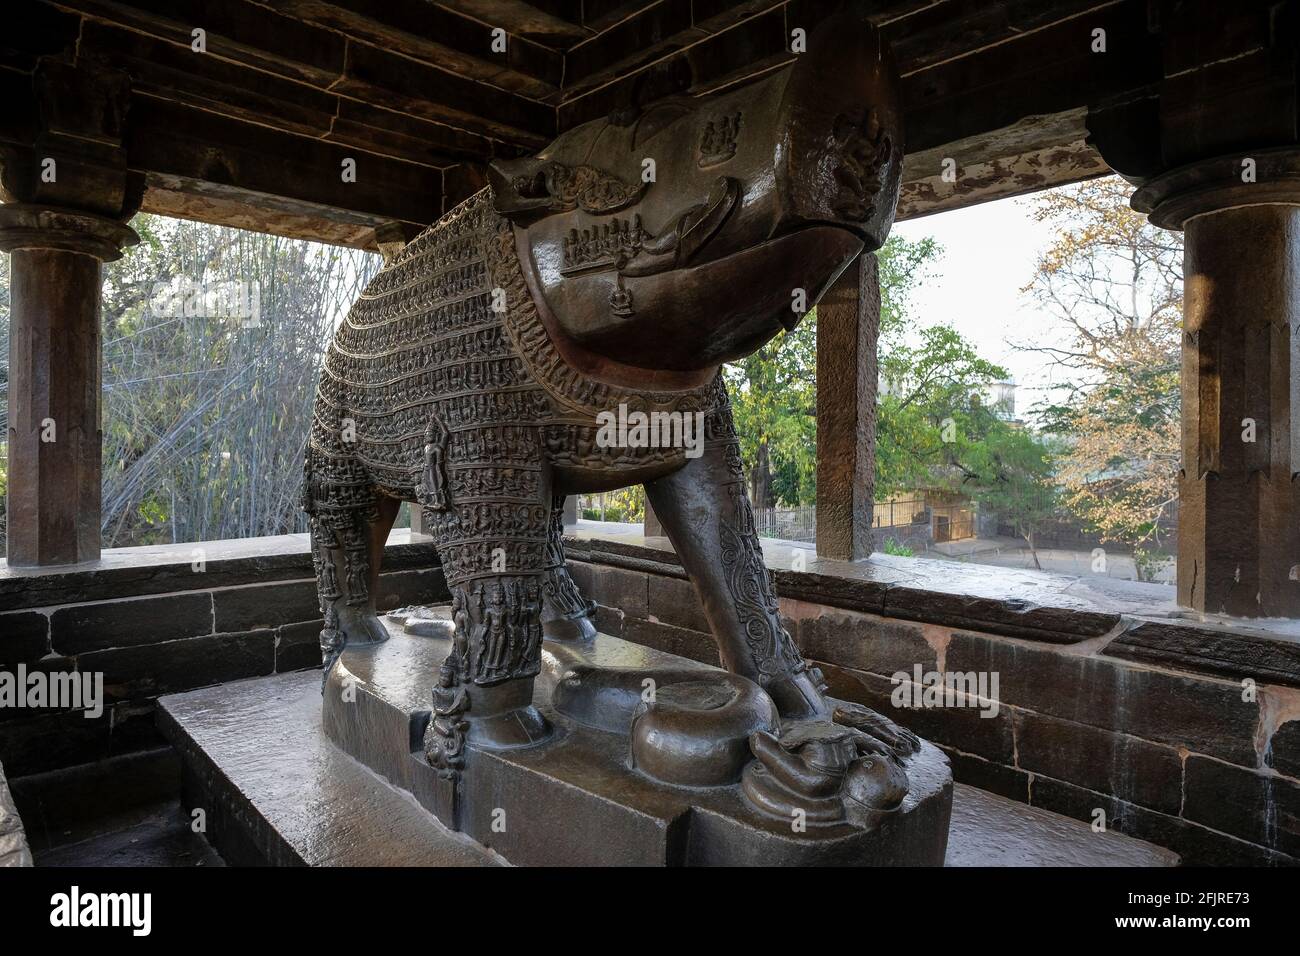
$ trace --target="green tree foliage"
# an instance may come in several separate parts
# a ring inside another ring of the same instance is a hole
[[[1040,568],[1035,537],[1044,526],[1055,521],[1060,509],[1054,479],[1054,456],[1052,447],[1020,424],[1004,421],[987,408],[974,407],[970,419],[970,426],[978,433],[964,441],[959,457],[962,463],[958,489],[968,493],[978,504],[982,512],[996,514],[1003,523],[1009,524],[1028,545],[1036,567]]]
[[[876,494],[878,498],[934,486],[955,469],[964,478],[972,477],[964,462],[975,447],[989,436],[991,427],[985,420],[992,417],[982,405],[982,395],[992,383],[1007,377],[1006,370],[980,357],[972,344],[949,325],[938,324],[918,329],[903,321],[880,335],[881,394],[878,404],[876,470]]]
[[[813,502],[816,494],[816,312],[815,308],[794,331],[782,333],[751,356],[724,367],[744,459],[749,465],[750,493],[757,507],[770,507],[778,502],[789,505]],[[912,243],[895,236],[878,253],[882,299],[882,342],[887,332],[900,341],[907,324],[908,298],[928,263],[936,259],[940,251],[931,238]]]

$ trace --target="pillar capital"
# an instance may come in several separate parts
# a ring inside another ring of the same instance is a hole
[[[1197,217],[1236,208],[1270,205],[1300,205],[1300,147],[1290,146],[1214,157],[1175,168],[1154,177],[1136,190],[1132,198],[1133,209],[1147,214],[1153,224],[1170,230],[1182,230],[1187,222]]]
[[[32,249],[69,251],[89,255],[103,263],[119,259],[125,248],[137,244],[140,238],[130,227],[114,219],[93,213],[50,206],[24,203],[0,204],[0,251],[9,252]]]

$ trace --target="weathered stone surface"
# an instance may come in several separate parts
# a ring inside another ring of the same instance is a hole
[[[971,628],[1051,643],[1071,643],[1106,634],[1119,624],[1119,615],[1088,611],[1077,608],[1042,606],[1017,597],[989,597],[913,587],[891,587],[886,594],[884,615],[960,628]]]
[[[207,809],[209,839],[230,864],[453,866],[492,865],[491,857],[462,837],[448,832],[433,817],[333,746],[321,731],[320,675],[310,671],[164,697],[160,707],[160,722],[184,761],[187,805]]]
[[[1033,645],[958,632],[953,635],[947,651],[946,666],[949,671],[998,672],[1000,699],[1005,703],[1111,731],[1128,734],[1247,765],[1255,763],[1253,738],[1258,717],[1258,704],[1243,702],[1240,686],[1208,678],[1172,674],[1106,658],[1065,654]]]
[[[1097,834],[1085,823],[1034,807],[1028,807],[969,786],[957,784],[954,789],[952,828],[946,862],[946,866],[1165,867],[1178,865],[1177,853],[1113,832]]]
[[[1128,735],[1111,733],[1096,728],[1027,711],[1014,711],[1013,716],[1015,730],[1017,766],[1024,770],[1056,778],[1142,806],[1173,815],[1179,814],[1182,800],[1182,760],[1173,748],[1154,744]]]
[[[1272,774],[1255,772],[1192,754],[1187,760],[1187,795],[1183,813],[1186,818],[1291,856],[1300,857],[1300,784]]]
[[[151,814],[160,803],[175,799],[180,790],[180,764],[174,751],[160,739],[159,746],[90,763],[22,777],[12,781],[14,800],[28,826],[27,830],[30,846],[38,854],[55,846],[75,843],[98,832],[130,826]]]
[[[625,617],[621,610],[598,603],[595,610],[594,623],[600,632],[622,637],[623,633]]]
[[[626,640],[645,645],[661,651],[716,666],[721,666],[717,648],[711,634],[644,620],[628,618],[623,623],[621,637]]]
[[[846,562],[816,557],[805,551],[803,570],[793,571],[791,548],[767,539],[763,544],[765,562],[773,569],[780,597],[913,621],[974,629],[1052,643],[1073,643],[1106,634],[1120,624],[1120,614],[1089,599],[1064,590],[1072,581],[1057,575],[875,554],[867,561]],[[564,538],[572,564],[591,563],[593,598],[603,602],[598,569],[612,566],[680,578],[680,562],[664,538],[648,539],[635,535],[601,537],[585,532]],[[1153,601],[1133,607],[1164,610],[1168,605]],[[1123,606],[1122,601],[1107,601],[1112,605]]]
[[[658,622],[707,634],[710,629],[701,604],[694,588],[689,581],[677,578],[648,574],[648,596],[647,615]]]
[[[4,664],[0,666],[0,673],[7,674],[21,694],[21,706],[0,707],[0,722],[19,720],[66,711],[70,708],[50,703],[43,707],[27,707],[28,698],[24,695],[29,691],[32,675],[39,673],[61,680],[67,680],[63,675],[74,675],[77,670],[77,661],[73,658],[50,655],[37,661],[16,665]],[[27,684],[18,684],[19,678],[26,678]]]
[[[1274,732],[1265,756],[1266,765],[1288,776],[1300,778],[1300,720],[1293,720],[1284,723]]]
[[[156,700],[151,698],[140,700],[123,701],[112,705],[111,728],[109,740],[109,756],[124,756],[140,751],[153,750],[166,745],[155,724]]]
[[[993,716],[983,718],[981,707],[896,707],[893,700],[895,689],[911,685],[895,685],[891,678],[814,659],[826,678],[833,697],[862,703],[907,727],[926,739],[1007,765],[1014,763],[1014,743],[1010,708],[1001,707]],[[908,694],[904,700],[910,704],[913,698]]]
[[[68,604],[179,591],[190,591],[309,578],[313,572],[306,533],[212,542],[106,549],[93,567],[59,568],[16,568],[0,562],[0,611]],[[414,539],[405,529],[390,533],[384,561],[385,572],[429,568],[437,565],[436,551],[431,541]]]
[[[1250,678],[1257,682],[1300,686],[1300,641],[1293,636],[1285,636],[1247,628],[1167,622],[1142,622],[1106,646],[1105,654],[1112,656],[1141,661],[1169,668],[1210,674],[1236,680]]]
[[[26,719],[0,722],[0,757],[10,774],[15,777],[101,759],[108,754],[111,727],[107,708],[101,718],[87,719],[79,712],[67,712]]]
[[[91,652],[79,657],[81,671],[103,671],[105,696],[110,701],[130,700],[273,673],[275,660],[274,631],[263,629],[238,633],[225,633],[158,644]]]
[[[376,608],[380,612],[414,604],[429,604],[447,600],[449,595],[444,576],[439,567],[381,574],[375,600]]]
[[[591,597],[600,603],[621,610],[627,617],[645,619],[649,612],[648,576],[644,573],[620,568],[599,565],[592,568]]]
[[[322,656],[319,642],[322,625],[321,619],[284,625],[277,629],[275,641],[275,670],[279,673],[313,667],[320,667],[322,663]]]
[[[32,858],[27,842],[22,821],[6,779],[4,767],[0,764],[0,867],[19,867],[32,865]]]
[[[268,628],[312,619],[320,616],[315,580],[308,580],[219,590],[212,593],[212,598],[215,610],[215,630],[220,633],[244,631],[259,628]]]
[[[954,781],[1025,804],[1029,803],[1029,787],[1031,776],[1023,771],[962,752],[957,749],[940,745],[940,749],[948,756],[953,769]]]
[[[937,658],[936,651],[925,639],[921,625],[850,612],[801,604],[790,612],[797,622],[796,640],[804,655],[844,667],[887,675],[901,671],[911,674],[915,664],[921,664],[925,671],[934,670]]]
[[[1184,866],[1223,866],[1298,865],[1300,859],[1272,851],[1256,844],[1232,837],[1184,819],[1149,810],[1070,784],[1045,777],[1034,776],[1031,783],[1031,804],[1091,823],[1096,819],[1096,810],[1104,811],[1107,828],[1166,847],[1178,853]]]
[[[49,629],[49,620],[45,614],[34,612],[0,613],[0,665],[35,661],[48,653],[50,648]]]
[[[55,610],[50,618],[52,646],[58,653],[75,654],[112,648],[151,644],[213,633],[212,597],[206,592],[73,605]]]

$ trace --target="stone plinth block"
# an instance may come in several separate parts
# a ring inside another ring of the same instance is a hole
[[[601,634],[586,642],[546,642],[534,703],[554,728],[554,736],[541,746],[491,751],[470,747],[459,782],[440,778],[425,760],[422,742],[429,715],[431,684],[449,646],[446,637],[411,635],[389,617],[389,642],[345,651],[326,683],[323,702],[324,731],[338,746],[400,789],[407,791],[451,829],[459,831],[513,863],[523,865],[942,865],[946,847],[953,786],[947,758],[928,742],[903,762],[911,787],[901,806],[873,830],[844,825],[812,826],[799,833],[791,822],[763,816],[745,802],[738,786],[688,787],[665,784],[631,768],[629,730],[637,715],[629,700],[588,713],[572,695],[556,689],[577,681],[596,685],[602,693],[626,696],[627,687],[640,687],[635,672],[678,675],[707,681],[724,676],[718,669]],[[626,705],[627,727],[609,717]]]

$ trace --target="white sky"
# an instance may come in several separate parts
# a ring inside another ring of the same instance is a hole
[[[940,244],[943,253],[912,294],[912,314],[922,326],[947,322],[974,344],[981,357],[1007,368],[1018,387],[1016,396],[1017,414],[1023,418],[1030,407],[1042,399],[1055,374],[1041,354],[1014,350],[1011,343],[1031,344],[1049,341],[1054,333],[1060,335],[1060,322],[1043,310],[1022,289],[1029,281],[1039,254],[1048,247],[1054,235],[1051,224],[1036,222],[1032,214],[1032,197],[1001,200],[896,224],[892,233],[914,241],[930,235]]]

